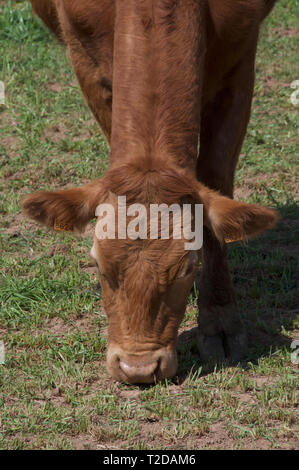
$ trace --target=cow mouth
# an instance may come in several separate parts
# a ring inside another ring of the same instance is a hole
[[[111,376],[117,381],[132,384],[156,384],[162,380],[167,378],[171,378],[175,375],[177,368],[177,359],[176,350],[172,348],[162,348],[144,356],[137,356],[127,354],[119,348],[110,346],[108,350],[107,359],[107,369]]]
[[[143,363],[132,366],[123,361],[119,361],[119,366],[121,370],[125,375],[127,380],[126,381],[130,383],[154,383],[156,384],[161,376],[160,368],[161,362],[160,358],[156,361],[143,364]]]

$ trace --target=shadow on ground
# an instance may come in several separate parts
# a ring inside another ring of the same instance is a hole
[[[298,304],[299,292],[298,288],[299,280],[299,207],[295,205],[290,205],[278,208],[281,215],[281,219],[276,228],[257,239],[251,241],[246,245],[238,243],[229,248],[229,257],[231,272],[235,287],[240,312],[248,334],[249,346],[248,362],[239,365],[245,369],[249,361],[255,365],[260,358],[268,356],[275,351],[285,347],[290,349],[296,318],[298,323],[299,308]],[[197,351],[196,340],[196,328],[194,324],[191,329],[184,331],[179,335],[178,346],[179,367],[177,380],[179,384],[191,373],[195,373],[202,368],[202,373],[206,374],[214,370],[216,364],[203,364]]]

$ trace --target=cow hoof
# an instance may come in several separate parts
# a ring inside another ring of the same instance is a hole
[[[203,362],[221,362],[225,361],[225,352],[223,343],[222,339],[220,335],[211,336],[207,336],[198,332],[197,337],[197,344],[200,356]]]
[[[223,332],[213,336],[208,336],[198,332],[197,337],[197,344],[199,353],[202,361],[205,362],[215,362],[213,363],[222,362],[237,363],[246,359],[248,352],[247,336],[244,332],[234,335],[227,335]]]
[[[240,333],[235,335],[228,335],[225,337],[226,345],[227,343],[228,357],[229,361],[233,363],[237,363],[245,360],[248,356],[248,343],[247,336],[245,332]]]

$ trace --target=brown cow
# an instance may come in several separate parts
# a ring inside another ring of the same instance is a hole
[[[228,359],[237,361],[246,356],[246,336],[237,309],[226,257],[225,239],[247,239],[273,226],[278,216],[273,210],[232,200],[234,173],[249,119],[253,91],[255,57],[260,23],[272,8],[276,0],[115,0],[31,0],[35,11],[67,46],[83,93],[111,146],[111,167],[104,177],[80,188],[61,191],[36,193],[27,197],[23,205],[28,216],[50,227],[57,226],[81,230],[94,216],[99,203],[111,203],[117,210],[117,196],[126,196],[129,203],[142,203],[147,207],[152,203],[183,204],[201,202],[204,207],[204,246],[202,252],[203,263],[200,283],[198,345],[202,360]],[[184,251],[184,240],[104,239],[95,238],[92,254],[98,264],[105,308],[109,318],[108,370],[115,379],[132,383],[149,383],[174,375],[177,367],[176,346],[178,327],[183,317],[189,292],[198,271],[199,252]],[[200,135],[200,152],[198,156],[198,139]]]

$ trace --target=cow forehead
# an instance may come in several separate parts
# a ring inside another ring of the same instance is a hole
[[[107,239],[103,240],[99,240],[94,236],[94,242],[90,254],[95,259],[100,263],[108,267],[115,265],[126,267],[136,265],[145,264],[149,263],[158,267],[161,269],[181,263],[188,259],[192,260],[195,255],[197,258],[197,252],[189,252],[184,249],[184,241],[182,240],[120,240],[111,240]]]

